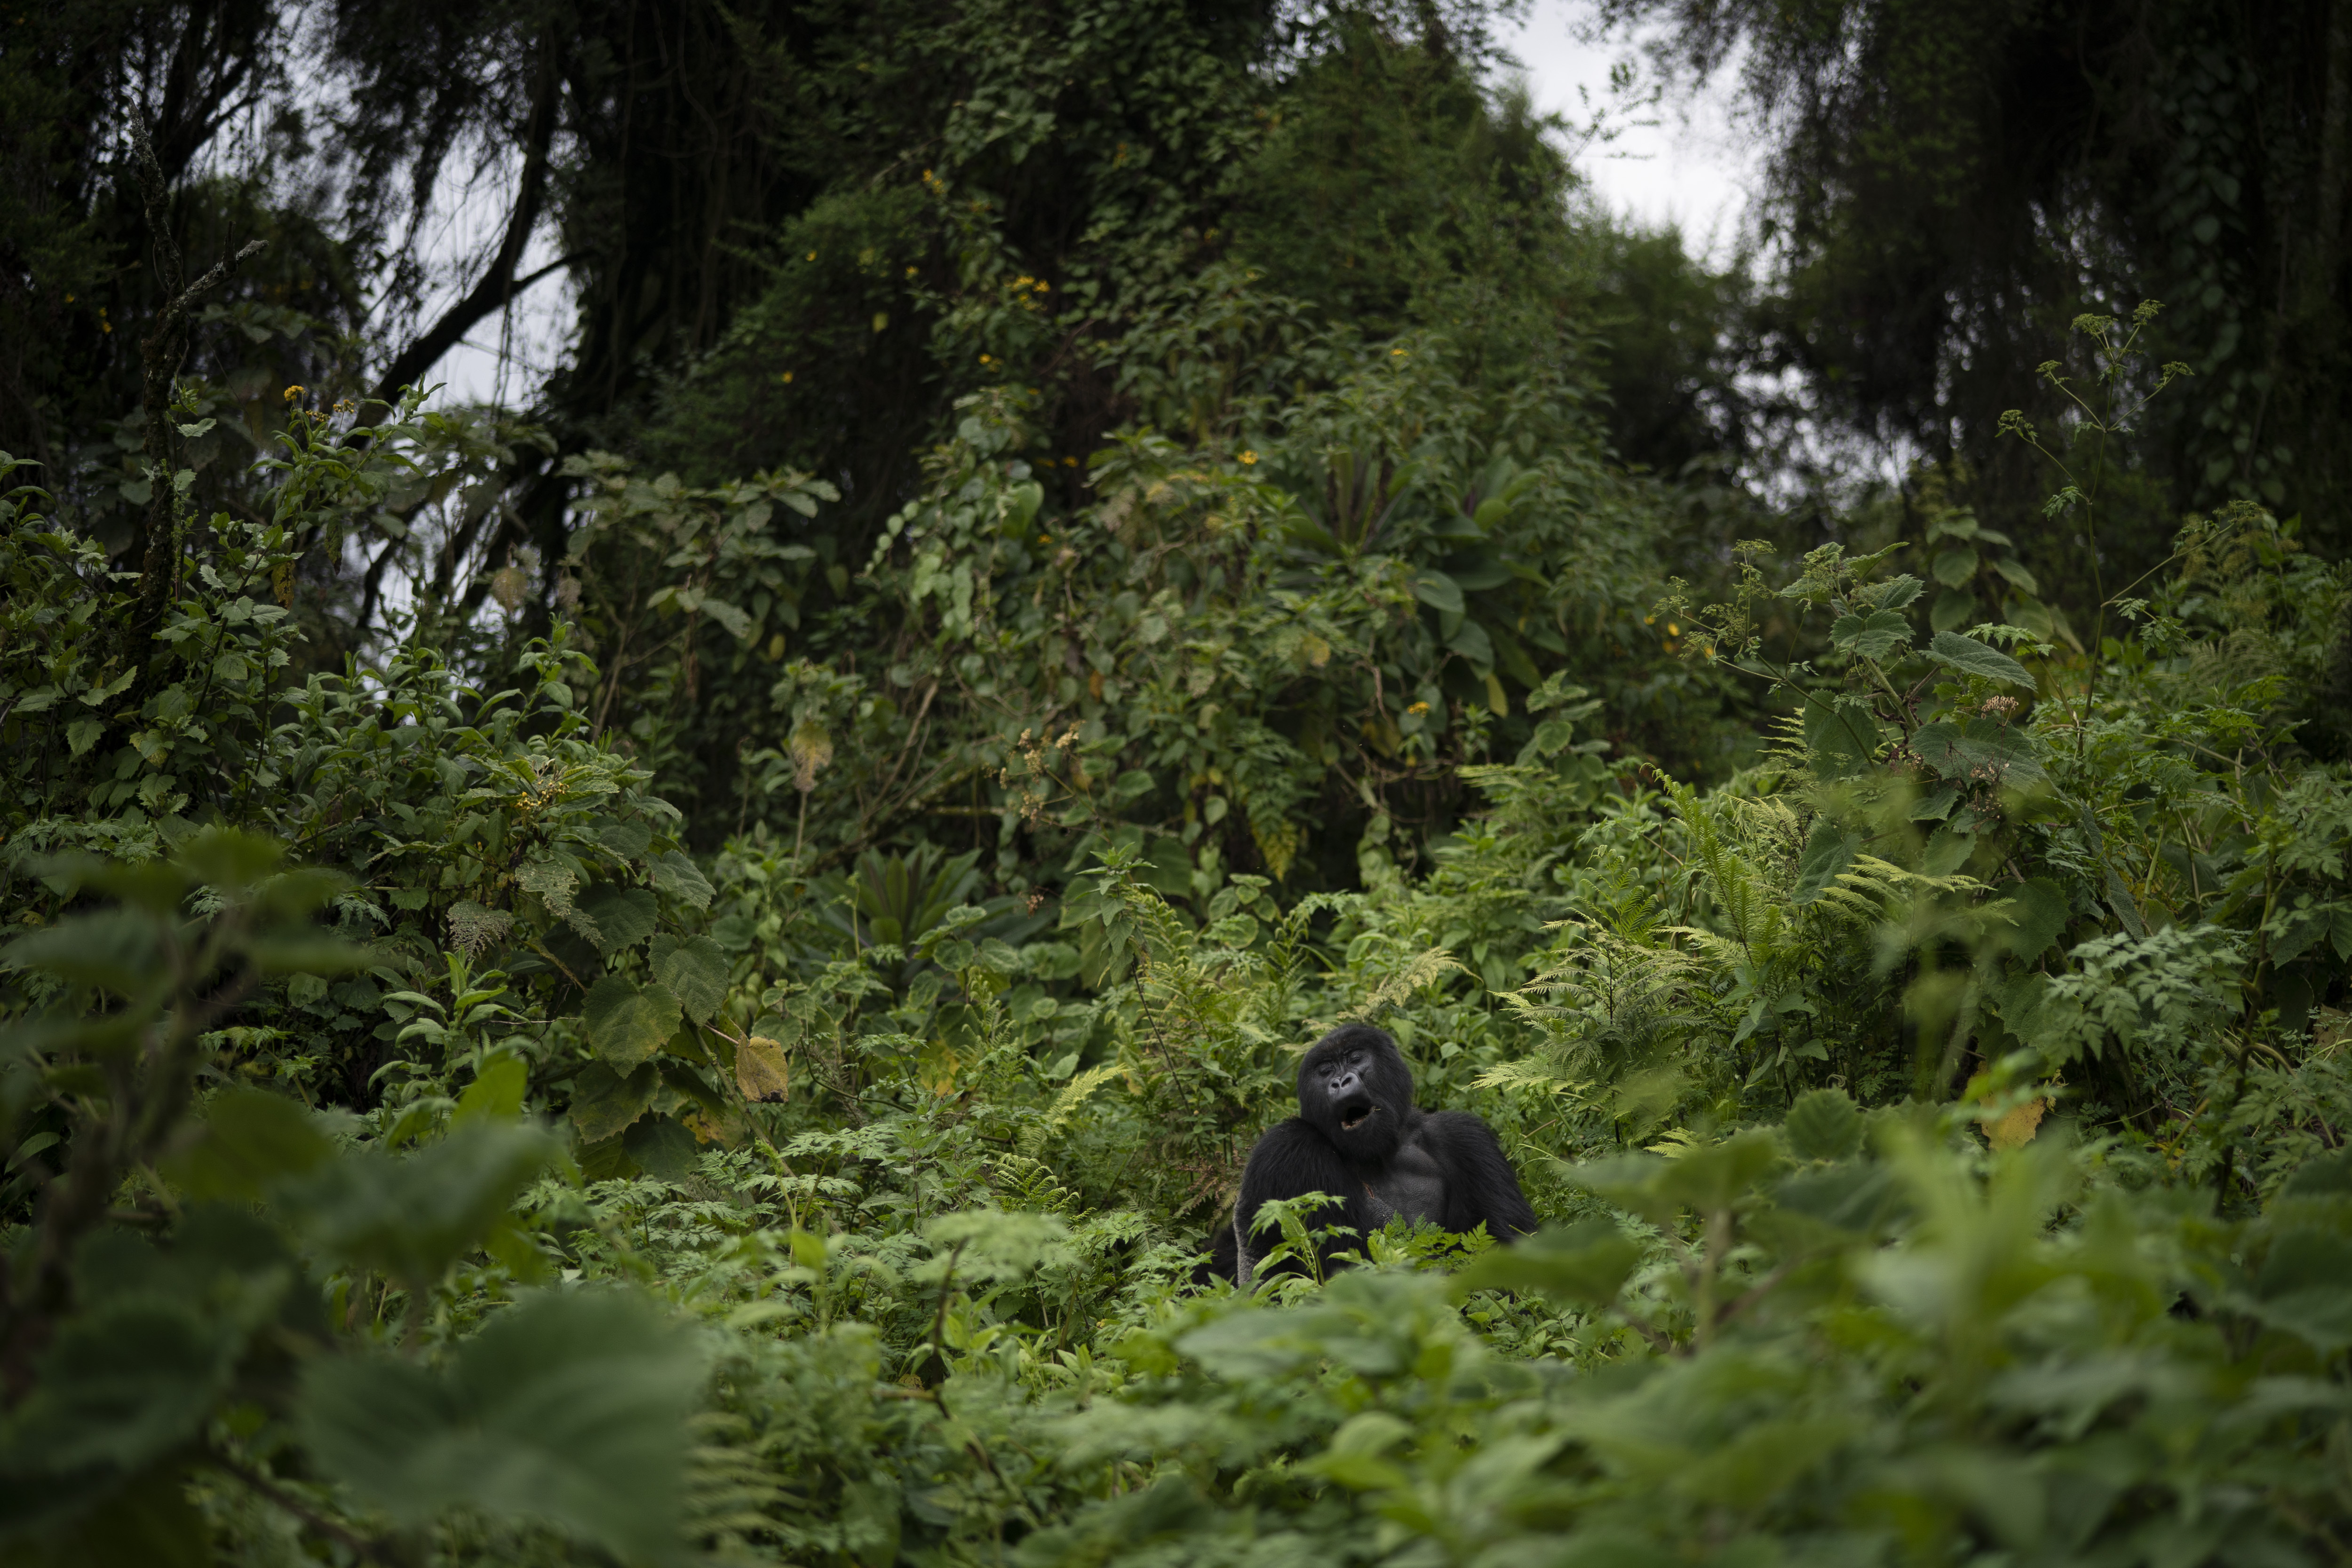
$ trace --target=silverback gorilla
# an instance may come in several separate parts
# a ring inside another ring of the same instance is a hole
[[[1303,1060],[1297,1078],[1298,1115],[1272,1127],[1255,1145],[1245,1166],[1234,1221],[1234,1280],[1246,1288],[1268,1242],[1249,1227],[1263,1202],[1319,1191],[1345,1200],[1339,1222],[1368,1236],[1399,1214],[1458,1234],[1484,1223],[1491,1236],[1507,1242],[1533,1231],[1538,1223],[1491,1128],[1473,1113],[1422,1111],[1414,1105],[1412,1074],[1389,1034],[1359,1023],[1336,1029],[1315,1044]]]

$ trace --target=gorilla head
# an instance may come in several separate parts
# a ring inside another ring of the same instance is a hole
[[[1301,1064],[1297,1086],[1301,1118],[1317,1127],[1345,1157],[1360,1164],[1381,1164],[1394,1155],[1407,1129],[1413,1105],[1413,1082],[1409,1069],[1390,1036],[1378,1029],[1360,1024],[1344,1026],[1327,1034],[1309,1050]]]

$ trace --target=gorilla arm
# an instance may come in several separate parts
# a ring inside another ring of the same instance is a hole
[[[1273,1245],[1252,1233],[1249,1224],[1265,1200],[1294,1198],[1309,1192],[1322,1192],[1343,1200],[1344,1208],[1335,1220],[1327,1210],[1322,1221],[1350,1226],[1361,1232],[1367,1228],[1363,1183],[1322,1133],[1303,1118],[1292,1117],[1269,1129],[1251,1152],[1234,1209],[1235,1283],[1244,1291],[1251,1286],[1256,1259]]]
[[[1536,1230],[1540,1223],[1525,1197],[1513,1168],[1488,1124],[1475,1113],[1447,1111],[1424,1113],[1417,1134],[1445,1175],[1444,1208],[1437,1222],[1447,1231],[1462,1234],[1485,1222],[1489,1235],[1499,1242],[1508,1242]]]

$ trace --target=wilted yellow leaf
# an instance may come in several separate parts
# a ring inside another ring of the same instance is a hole
[[[747,1100],[756,1102],[783,1102],[789,1097],[789,1072],[786,1053],[778,1040],[754,1034],[737,1046],[736,1073],[739,1088]]]
[[[2047,1098],[2036,1098],[1987,1124],[1986,1134],[1990,1146],[1997,1151],[2005,1152],[2021,1147],[2033,1137],[2050,1105]]]

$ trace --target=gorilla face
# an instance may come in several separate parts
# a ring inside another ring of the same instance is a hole
[[[1383,1163],[1395,1153],[1412,1102],[1412,1076],[1390,1036],[1376,1029],[1358,1024],[1334,1031],[1311,1049],[1301,1066],[1298,1081],[1300,1115],[1319,1129],[1344,1155],[1362,1163]]]

